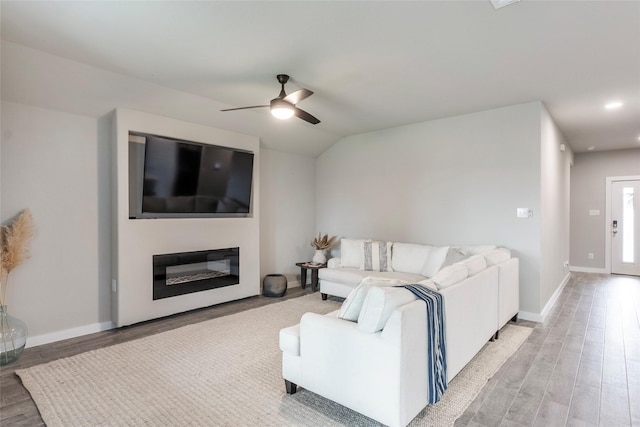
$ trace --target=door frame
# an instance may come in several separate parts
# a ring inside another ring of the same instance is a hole
[[[640,175],[636,175],[634,176],[626,176],[606,177],[605,218],[605,270],[606,274],[611,274],[612,267],[611,262],[611,247],[612,243],[611,228],[612,217],[611,210],[611,202],[612,200],[611,189],[613,182],[622,181],[633,181],[635,180],[640,181]]]

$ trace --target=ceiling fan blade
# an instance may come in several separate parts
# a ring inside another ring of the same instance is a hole
[[[301,101],[312,95],[314,92],[304,88],[303,88],[291,93],[285,97],[284,96],[284,100],[291,103],[295,105],[296,104]]]
[[[256,106],[251,106],[235,108],[225,109],[219,110],[223,112],[226,111],[230,111],[239,110],[256,108],[269,107],[269,105],[258,105]]]
[[[320,120],[319,120],[315,117],[307,112],[296,107],[294,107],[294,113],[297,117],[302,119],[314,125],[320,123]]]

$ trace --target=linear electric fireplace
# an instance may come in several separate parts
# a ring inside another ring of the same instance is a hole
[[[169,254],[153,255],[153,300],[165,298],[228,286],[239,284],[239,247],[232,248]]]

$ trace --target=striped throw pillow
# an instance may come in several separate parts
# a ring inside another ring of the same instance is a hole
[[[360,243],[361,254],[362,252],[360,270],[371,271],[393,271],[391,261],[392,242],[364,241]]]

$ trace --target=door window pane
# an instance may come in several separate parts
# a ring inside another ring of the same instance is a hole
[[[622,263],[635,263],[634,250],[634,216],[634,187],[623,187],[623,218],[622,253]]]

